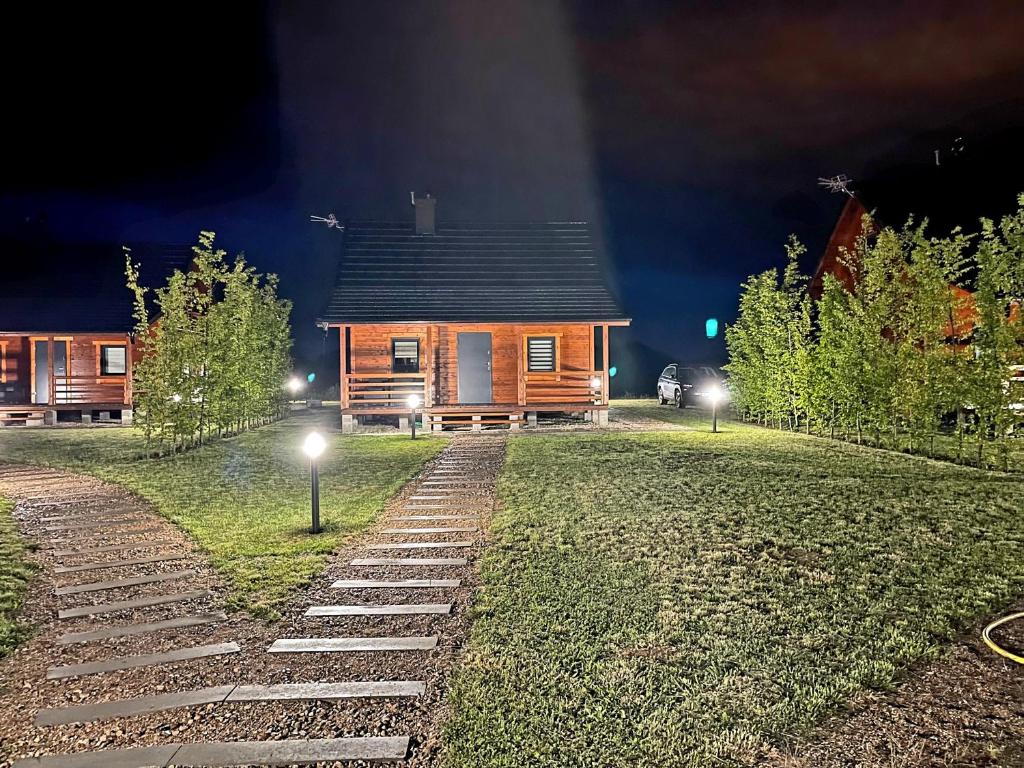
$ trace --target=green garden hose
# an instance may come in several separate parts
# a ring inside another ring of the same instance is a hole
[[[990,635],[991,631],[1004,624],[1011,621],[1024,618],[1024,612],[1021,612],[1008,615],[994,621],[985,628],[982,633],[982,637],[987,646],[998,654],[1020,664],[1024,664],[1024,657],[1015,654],[1001,647],[991,639]]]

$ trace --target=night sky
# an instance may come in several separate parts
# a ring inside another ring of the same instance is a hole
[[[216,230],[222,246],[281,276],[284,294],[293,300],[298,365],[334,373],[313,320],[325,301],[339,252],[340,234],[308,220],[311,213],[349,218],[411,218],[408,191],[432,190],[442,219],[526,220],[587,219],[599,224],[611,262],[611,281],[635,326],[615,339],[622,361],[668,358],[721,362],[725,345],[704,339],[705,317],[733,318],[739,282],[748,274],[782,262],[784,238],[793,231],[809,245],[808,270],[818,257],[844,200],[818,188],[816,178],[842,173],[861,179],[908,157],[927,163],[932,151],[963,135],[968,149],[994,126],[1024,128],[1024,3],[877,3],[496,3],[476,2],[248,3],[231,10],[218,5],[84,5],[3,12],[11,41],[0,52],[5,76],[4,165],[0,180],[0,239],[9,265],[26,242],[45,240],[62,249],[128,241],[193,242],[199,229]]]

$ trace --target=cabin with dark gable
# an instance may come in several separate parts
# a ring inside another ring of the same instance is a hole
[[[391,416],[404,426],[410,414],[410,395],[432,429],[506,425],[513,429],[536,421],[538,413],[579,413],[599,423],[607,423],[610,328],[630,324],[607,287],[602,270],[602,261],[588,225],[582,222],[500,223],[448,223],[436,220],[436,200],[430,196],[414,197],[415,216],[406,222],[349,222],[344,229],[344,250],[331,300],[319,324],[340,329],[340,394],[343,431],[352,431],[360,419]]]
[[[133,335],[133,296],[126,286],[123,249],[115,246],[69,252],[63,249],[47,249],[21,261],[19,267],[8,271],[0,285],[0,426],[53,424],[60,422],[118,421],[132,423],[132,363],[139,353]],[[162,286],[173,269],[187,269],[193,255],[189,246],[139,245],[132,247],[132,258],[140,264],[140,282],[151,287]]]

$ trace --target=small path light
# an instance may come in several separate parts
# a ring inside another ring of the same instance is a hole
[[[410,394],[407,399],[407,403],[410,409],[411,438],[416,440],[416,427],[417,409],[421,402],[419,395],[415,394]]]
[[[326,445],[324,438],[318,433],[314,431],[307,435],[302,447],[304,452],[310,459],[311,493],[311,510],[312,518],[311,533],[316,534],[321,532],[319,509],[319,482],[318,459],[325,449]]]
[[[712,407],[712,427],[711,431],[714,433],[718,433],[717,424],[717,412],[719,403],[724,399],[724,394],[720,387],[715,386],[708,389],[707,395]]]
[[[289,380],[286,385],[293,398],[297,395],[304,385],[303,381],[294,375]]]

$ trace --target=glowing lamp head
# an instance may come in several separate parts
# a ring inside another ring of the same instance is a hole
[[[326,443],[323,437],[318,432],[311,432],[306,437],[302,447],[303,451],[311,460],[315,460],[322,454],[326,447]]]
[[[721,388],[718,386],[711,386],[707,392],[707,398],[712,405],[716,406],[724,399],[725,395]]]
[[[411,394],[406,399],[407,404],[410,409],[415,409],[419,407],[421,403],[421,399],[419,395]]]
[[[601,378],[595,376],[590,380],[590,384],[593,389],[598,389],[601,385]]]
[[[288,390],[294,395],[298,393],[303,387],[303,382],[297,377],[293,376],[288,380],[287,385]]]

